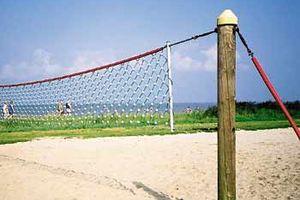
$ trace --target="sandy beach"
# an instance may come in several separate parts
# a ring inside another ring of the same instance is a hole
[[[77,200],[104,199],[141,200],[145,199],[162,200],[197,200],[202,199],[213,200],[217,199],[217,133],[199,133],[197,134],[185,134],[165,136],[152,136],[122,137],[87,139],[55,139],[51,138],[36,140],[30,142],[0,145],[0,200],[38,200],[43,199],[48,200]],[[237,199],[281,199],[300,199],[300,144],[292,129],[275,129],[273,130],[247,131],[238,131],[236,143],[237,153]]]

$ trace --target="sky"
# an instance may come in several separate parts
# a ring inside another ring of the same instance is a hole
[[[300,1],[284,0],[219,1],[215,0],[153,0],[149,1],[143,0],[103,0],[99,1],[85,0],[42,0],[0,0],[0,84],[15,83],[53,77],[83,70],[122,59],[165,45],[166,41],[175,42],[208,31],[213,30],[216,26],[216,18],[226,9],[232,9],[239,19],[239,27],[257,57],[261,62],[274,85],[284,101],[300,100],[299,78],[300,70],[300,41],[298,37],[300,29]],[[215,34],[204,38],[183,44],[172,48],[172,64],[174,84],[174,102],[216,102],[217,90],[217,74],[216,70],[217,38]],[[273,100],[252,64],[241,42],[237,39],[237,64],[236,95],[238,101],[260,101]]]

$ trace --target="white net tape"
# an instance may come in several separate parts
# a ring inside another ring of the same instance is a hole
[[[155,53],[111,67],[60,79],[32,84],[0,87],[0,101],[3,105],[1,110],[0,117],[2,122],[9,121],[13,125],[18,125],[22,124],[27,127],[53,128],[60,127],[84,127],[93,126],[97,127],[137,125],[147,125],[168,124],[168,102],[169,98],[168,93],[168,71],[166,53],[163,49]]]

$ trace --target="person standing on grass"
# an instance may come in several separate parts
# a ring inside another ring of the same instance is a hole
[[[63,115],[64,113],[64,108],[63,103],[60,99],[60,102],[59,100],[56,107],[57,111],[57,112],[59,115]]]
[[[185,110],[186,113],[192,113],[192,109],[188,106]]]
[[[7,119],[9,114],[8,107],[7,103],[5,101],[2,108],[3,111],[3,115],[4,119]]]
[[[7,106],[8,108],[8,118],[13,118],[14,111],[13,102],[14,101],[10,101]]]
[[[71,105],[68,101],[65,105],[66,107],[66,113],[69,115],[71,115],[72,110]]]

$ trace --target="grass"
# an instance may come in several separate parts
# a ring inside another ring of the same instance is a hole
[[[175,114],[176,130],[171,133],[168,126],[168,117],[156,115],[157,116],[136,116],[132,115],[128,116],[108,116],[102,117],[86,116],[78,118],[68,116],[39,118],[40,119],[6,120],[0,122],[0,144],[4,144],[11,143],[29,141],[36,138],[47,137],[55,137],[70,138],[74,137],[81,138],[89,138],[115,136],[159,135],[186,133],[217,131],[217,111],[216,107],[212,107],[204,111],[195,111],[192,113],[179,113]],[[237,104],[236,125],[237,129],[251,130],[281,128],[285,128],[290,126],[288,122],[277,107],[268,106],[260,107],[260,104],[253,103],[248,106]],[[295,109],[290,108],[291,113],[295,119],[296,123],[300,125],[300,114],[297,106]]]
[[[118,127],[112,128],[92,128],[76,129],[54,130],[44,130],[22,131],[4,132],[0,133],[0,144],[3,144],[29,141],[33,139],[45,137],[55,137],[70,138],[74,137],[79,138],[92,138],[99,137],[122,136],[152,135],[163,135],[183,133],[194,133],[203,131],[204,132],[213,131],[217,130],[217,123],[193,123],[191,124],[177,124],[175,132],[170,132],[169,127],[165,125],[152,126],[136,127],[130,127],[122,128]],[[252,130],[265,129],[280,128],[284,128],[289,127],[289,123],[285,120],[275,121],[259,121],[237,122],[237,129]],[[297,119],[295,123],[300,124],[300,119]]]

